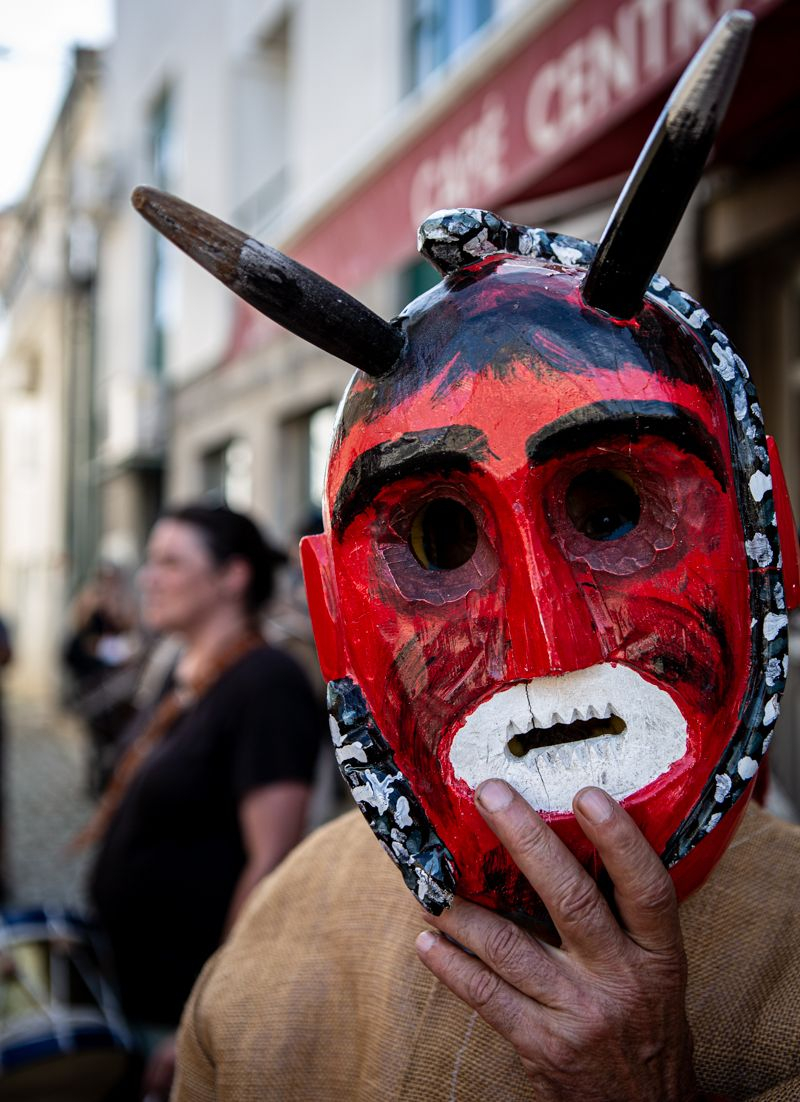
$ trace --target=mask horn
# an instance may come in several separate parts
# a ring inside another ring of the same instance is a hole
[[[404,343],[400,332],[361,303],[322,277],[278,251],[251,238],[220,220],[172,195],[147,187],[136,187],[131,198],[134,207],[152,226],[253,307],[288,330],[372,376],[386,375],[396,361]]]
[[[755,18],[749,12],[731,11],[720,19],[680,79],[648,139],[610,217],[582,288],[584,302],[621,320],[633,317],[641,307],[645,292],[669,244],[700,177],[729,102],[743,62]]]

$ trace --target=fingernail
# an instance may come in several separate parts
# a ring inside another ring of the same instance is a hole
[[[595,824],[601,824],[610,818],[613,812],[613,806],[607,795],[602,790],[595,788],[587,788],[578,793],[575,800],[577,806],[586,819]]]
[[[433,947],[437,940],[437,935],[431,931],[427,930],[420,933],[416,939],[416,946],[419,951],[423,953],[426,953]]]
[[[503,782],[495,780],[489,780],[480,785],[476,792],[476,797],[482,806],[489,812],[498,812],[508,807],[512,800],[512,790]]]

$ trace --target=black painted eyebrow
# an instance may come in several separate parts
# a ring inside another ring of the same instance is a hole
[[[382,442],[357,456],[345,475],[338,492],[332,509],[332,525],[334,534],[339,538],[355,517],[366,508],[383,486],[405,477],[434,472],[467,471],[490,454],[487,437],[483,431],[471,425],[452,425],[438,428],[408,432],[393,440]]]
[[[698,418],[685,409],[668,402],[654,401],[612,400],[591,404],[569,412],[530,436],[526,442],[526,453],[529,463],[537,465],[622,435],[635,441],[646,435],[660,436],[683,450],[696,456],[708,467],[724,492],[727,485],[727,475],[722,451],[719,444]]]

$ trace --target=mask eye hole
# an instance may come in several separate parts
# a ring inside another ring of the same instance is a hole
[[[426,570],[454,570],[466,564],[475,553],[478,542],[478,529],[471,511],[458,501],[448,498],[439,498],[424,505],[413,517],[408,538],[410,548],[417,562]]]
[[[568,516],[575,528],[589,539],[597,541],[611,541],[620,539],[634,529],[639,522],[641,510],[639,497],[631,479],[622,472],[608,469],[586,471],[574,478],[567,489],[565,504]]]

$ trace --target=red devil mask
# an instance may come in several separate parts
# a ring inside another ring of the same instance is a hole
[[[503,777],[540,811],[587,865],[594,858],[571,813],[572,796],[586,784],[598,784],[622,801],[674,871],[682,894],[694,887],[720,853],[746,796],[774,722],[785,673],[786,603],[775,522],[776,479],[752,386],[723,333],[693,301],[657,277],[635,319],[623,324],[584,303],[580,290],[591,245],[531,230],[526,258],[500,253],[459,267],[401,315],[409,351],[408,368],[378,381],[355,380],[343,403],[326,486],[331,533],[306,541],[304,559],[324,668],[329,679],[337,756],[364,812],[424,900],[452,890],[510,911],[536,909],[529,889],[473,807],[474,787],[489,777]],[[497,224],[493,217],[464,211],[439,216],[423,226],[423,248],[457,250]],[[681,861],[704,837],[702,861]]]
[[[424,906],[437,912],[455,892],[512,913],[537,914],[538,901],[473,807],[474,789],[485,778],[503,777],[540,811],[583,862],[596,872],[594,855],[571,814],[572,796],[586,784],[598,784],[624,803],[671,870],[681,896],[698,884],[724,849],[744,805],[773,728],[786,673],[786,613],[797,592],[796,543],[783,478],[745,367],[705,310],[654,272],[704,162],[741,58],[749,16],[727,16],[672,96],[598,247],[471,210],[438,213],[422,226],[419,247],[445,278],[389,325],[293,262],[173,199],[140,190],[136,204],[164,232],[266,313],[360,367],[342,403],[327,478],[324,534],[303,540],[303,560],[320,659],[327,679],[336,755],[360,809]],[[653,208],[653,173],[675,193]],[[311,311],[327,294],[337,311]]]

